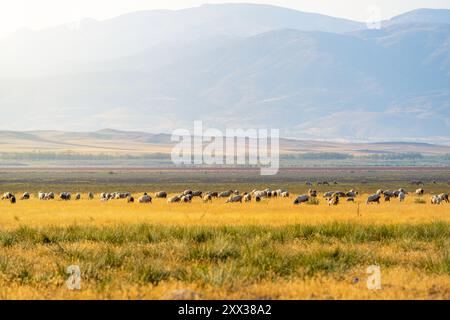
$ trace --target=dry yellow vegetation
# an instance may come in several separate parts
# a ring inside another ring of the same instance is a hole
[[[259,203],[225,204],[223,199],[214,200],[212,204],[203,204],[199,198],[188,204],[169,204],[163,199],[154,199],[152,204],[129,204],[124,200],[114,200],[104,203],[98,200],[62,201],[41,201],[33,199],[12,205],[8,202],[0,202],[0,299],[168,299],[181,298],[212,299],[450,299],[450,205],[430,205],[428,199],[426,204],[415,203],[415,197],[410,196],[403,204],[394,199],[391,203],[366,205],[364,194],[354,203],[345,203],[330,208],[323,199],[319,205],[292,205],[293,199],[272,199]],[[382,290],[369,290],[366,286],[366,268],[371,265],[377,265],[381,267]],[[68,290],[65,282],[68,276],[65,271],[69,265],[80,265],[82,290]]]
[[[337,206],[330,208],[320,196],[319,205],[312,205],[304,204],[297,206],[293,205],[294,196],[288,199],[279,198],[267,199],[259,203],[254,202],[248,203],[226,204],[224,199],[216,199],[211,203],[204,204],[201,199],[196,198],[190,203],[167,203],[165,199],[153,199],[153,204],[128,204],[126,200],[112,200],[108,202],[100,202],[97,194],[95,200],[65,201],[41,201],[34,199],[27,201],[19,201],[13,206],[6,201],[0,202],[0,225],[2,229],[16,228],[25,225],[30,227],[83,225],[100,226],[120,224],[145,223],[169,225],[260,225],[275,226],[295,224],[320,224],[336,222],[350,222],[368,224],[375,224],[426,223],[437,221],[443,221],[450,222],[450,208],[449,204],[435,205],[430,205],[429,196],[422,197],[427,200],[427,204],[418,204],[414,202],[417,197],[408,197],[403,204],[394,198],[391,203],[365,205],[366,194],[357,198],[355,203],[342,202]],[[87,195],[83,193],[82,198],[87,200]]]

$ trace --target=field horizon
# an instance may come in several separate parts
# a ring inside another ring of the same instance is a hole
[[[21,132],[17,131],[0,131],[0,168],[41,167],[96,167],[100,169],[104,167],[127,167],[131,168],[148,167],[163,168],[176,167],[171,158],[171,153],[176,143],[171,141],[171,134],[155,134],[142,132],[105,129],[94,132],[36,131]],[[350,142],[327,140],[304,140],[281,138],[279,142],[280,167],[331,167],[400,166],[404,167],[413,166],[417,167],[426,166],[446,167],[450,166],[450,145],[425,142],[391,141],[365,142]],[[244,167],[246,166],[225,165],[221,167]],[[211,169],[215,166],[202,166]]]

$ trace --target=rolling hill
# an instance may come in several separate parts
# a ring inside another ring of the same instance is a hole
[[[175,143],[171,141],[171,134],[155,134],[135,131],[131,132],[108,129],[103,129],[95,132],[38,131],[21,132],[15,131],[0,131],[0,153],[73,153],[97,155],[101,154],[120,155],[141,155],[159,153],[169,155]],[[438,145],[425,143],[409,142],[352,143],[325,141],[303,140],[283,138],[280,141],[280,154],[328,153],[338,153],[354,155],[413,153],[421,153],[425,155],[445,155],[450,154],[450,146]]]

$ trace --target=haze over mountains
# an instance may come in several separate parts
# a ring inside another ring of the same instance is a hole
[[[178,11],[146,11],[133,13],[104,21],[85,19],[79,23],[33,32],[24,30],[0,41],[0,129],[12,130],[45,129],[92,131],[106,127],[159,133],[181,127],[191,129],[194,120],[203,120],[206,127],[252,127],[281,128],[284,136],[306,139],[336,139],[354,141],[426,141],[450,145],[450,10],[420,9],[383,22],[381,30],[368,30],[364,23],[356,22],[266,5],[240,4],[210,5]]]

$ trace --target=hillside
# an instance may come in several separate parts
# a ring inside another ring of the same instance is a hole
[[[130,132],[108,129],[104,129],[94,132],[35,131],[24,132],[6,131],[0,131],[0,153],[23,152],[65,153],[66,152],[86,154],[112,154],[133,155],[157,153],[169,154],[175,143],[171,141],[171,134],[153,134],[142,132]],[[282,154],[323,153],[343,153],[355,155],[385,154],[394,153],[422,153],[428,155],[441,155],[450,154],[450,146],[436,145],[425,143],[403,142],[357,143],[348,143],[328,141],[299,140],[282,138],[280,142],[280,150]]]
[[[107,127],[128,131],[169,132],[177,128],[191,128],[193,120],[203,120],[208,127],[280,128],[285,136],[306,140],[384,141],[414,141],[449,144],[450,137],[450,24],[445,23],[450,10],[416,10],[384,22],[382,30],[368,30],[360,23],[272,6],[244,4],[212,5],[177,11],[148,11],[132,13],[105,21],[85,20],[75,26],[62,26],[35,32],[21,32],[0,41],[0,108],[2,112],[0,127],[5,130],[56,130],[93,131]]]

